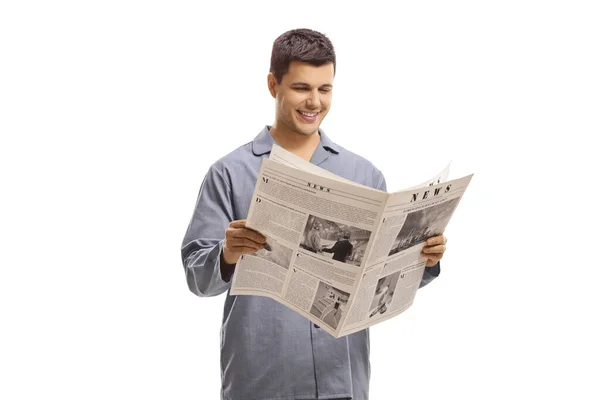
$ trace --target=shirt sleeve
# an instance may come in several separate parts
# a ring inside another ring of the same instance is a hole
[[[323,252],[334,253],[338,250],[339,246],[339,242],[335,241],[337,242],[330,248],[323,248],[322,250]]]
[[[425,267],[422,279],[419,288],[421,288],[425,286],[438,277],[441,271],[440,262],[438,262],[438,263],[431,267]]]
[[[419,288],[421,288],[425,286],[431,282],[440,275],[441,270],[440,261],[437,264],[431,267],[425,267],[422,279],[420,283]],[[387,191],[385,178],[381,172],[379,172],[380,176],[377,186],[377,189],[384,191]]]
[[[213,165],[208,172],[203,181],[200,189],[192,218],[188,226],[181,248],[181,254],[187,282],[190,291],[201,297],[216,296],[228,290],[231,285],[230,281],[231,276],[221,276],[220,256],[224,244],[225,232],[229,224],[233,220],[232,193],[229,185],[219,170]]]

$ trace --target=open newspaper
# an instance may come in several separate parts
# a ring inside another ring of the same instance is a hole
[[[420,253],[428,238],[443,233],[473,175],[448,181],[449,166],[436,176],[420,185],[394,193],[389,193],[352,182],[314,165],[274,144],[269,160],[263,160],[245,225],[267,237],[265,248],[251,255],[243,255],[236,265],[230,295],[258,295],[272,298],[304,316],[335,337],[340,337],[366,328],[400,314],[411,306],[422,278],[427,260]]]

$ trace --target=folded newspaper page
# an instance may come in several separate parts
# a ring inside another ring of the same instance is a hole
[[[437,175],[419,185],[392,194],[352,182],[314,165],[274,144],[269,160],[263,160],[245,226],[268,237],[265,248],[251,255],[243,255],[236,265],[230,295],[263,295],[275,300],[304,316],[337,338],[347,335],[397,316],[412,305],[424,271],[426,260],[420,253],[427,239],[444,232],[473,175],[448,181],[449,165]]]

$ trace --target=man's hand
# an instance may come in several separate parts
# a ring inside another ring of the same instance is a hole
[[[266,239],[264,236],[257,232],[245,227],[246,220],[237,220],[230,223],[226,232],[224,245],[222,253],[223,260],[229,264],[235,264],[243,254],[251,254],[265,247]]]
[[[443,256],[446,249],[447,238],[443,234],[441,235],[432,237],[428,239],[425,246],[422,251],[423,256],[427,257],[427,261],[426,266],[431,267],[439,262]]]

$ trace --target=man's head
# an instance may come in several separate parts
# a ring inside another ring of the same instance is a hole
[[[270,72],[268,76],[268,85],[270,93],[276,100],[276,124],[278,128],[305,135],[310,135],[316,132],[330,108],[336,64],[335,52],[332,44],[326,36],[318,32],[307,29],[297,29],[286,32],[277,38],[273,45]]]

